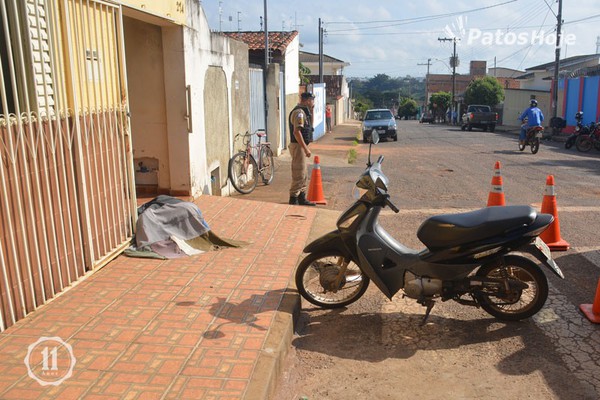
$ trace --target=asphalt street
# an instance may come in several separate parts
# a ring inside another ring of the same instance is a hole
[[[457,127],[418,124],[414,121],[400,121],[399,142],[383,141],[372,148],[373,156],[384,155],[383,171],[388,176],[391,199],[400,209],[398,215],[388,210],[382,212],[381,223],[390,234],[409,247],[423,248],[415,234],[422,221],[431,215],[472,210],[486,205],[495,163],[500,161],[506,204],[529,204],[540,210],[548,174],[555,177],[561,236],[571,244],[571,250],[552,254],[567,277],[564,281],[548,272],[550,296],[543,310],[530,320],[509,324],[497,321],[481,310],[449,302],[436,304],[426,327],[418,326],[425,309],[411,300],[397,296],[390,302],[372,286],[362,299],[340,312],[325,312],[303,304],[304,310],[279,392],[283,399],[304,395],[310,398],[347,398],[350,389],[352,397],[397,398],[397,388],[390,376],[412,376],[416,381],[404,382],[414,396],[425,381],[437,381],[437,385],[416,398],[438,398],[449,390],[457,398],[600,399],[600,325],[591,324],[578,310],[579,304],[592,302],[600,274],[600,245],[598,241],[600,218],[600,152],[580,153],[574,149],[566,150],[561,142],[544,141],[538,154],[518,151],[515,132],[462,131]],[[367,159],[368,145],[352,143],[359,131],[358,124],[345,124],[313,145],[313,153],[320,156],[323,187],[328,204],[320,207],[319,231],[333,229],[336,216],[353,202],[351,190]],[[251,197],[265,201],[286,202],[290,160],[284,155],[278,158],[278,170],[273,187],[258,187]],[[350,388],[341,384],[339,377],[351,373],[361,376]],[[354,149],[358,155],[355,165],[346,163],[349,149]],[[348,341],[361,348],[348,347]]]

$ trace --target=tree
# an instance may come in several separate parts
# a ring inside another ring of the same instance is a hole
[[[416,101],[410,98],[403,98],[400,103],[397,114],[402,118],[409,119],[410,117],[414,117],[417,113],[418,109],[418,105]]]
[[[307,76],[311,74],[311,70],[302,63],[300,61],[299,66],[299,76],[301,84],[308,84],[311,82],[310,81]]]
[[[470,83],[465,92],[465,102],[468,104],[475,104],[488,105],[492,107],[495,106],[504,100],[504,90],[496,78],[489,76],[476,79]]]
[[[424,100],[425,87],[424,80],[408,76],[401,78],[393,78],[385,74],[378,74],[370,78],[349,78],[348,80],[352,87],[353,94],[360,94],[371,101],[375,107],[388,108],[397,105],[399,97],[409,97],[418,100]]]
[[[429,108],[432,112],[434,116],[444,119],[446,111],[450,106],[451,100],[451,93],[442,91],[431,94]]]

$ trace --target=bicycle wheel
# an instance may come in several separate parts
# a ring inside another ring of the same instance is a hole
[[[248,156],[243,150],[232,157],[230,161],[228,170],[230,179],[232,184],[237,191],[243,194],[251,193],[256,187],[258,179],[258,168],[256,162],[252,156]]]
[[[269,146],[262,146],[260,152],[260,162],[261,166],[260,173],[262,177],[263,183],[268,186],[272,181],[274,177],[274,164],[273,153]]]

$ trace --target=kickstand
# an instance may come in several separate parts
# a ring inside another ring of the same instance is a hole
[[[427,306],[425,315],[420,325],[423,326],[425,325],[432,309],[435,304],[435,302],[434,301],[429,299],[430,300],[426,300],[423,304],[423,305]]]

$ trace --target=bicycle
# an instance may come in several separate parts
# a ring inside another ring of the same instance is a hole
[[[245,149],[238,152],[230,159],[228,168],[229,178],[234,188],[239,192],[243,194],[251,193],[256,187],[260,175],[264,184],[268,185],[272,182],[274,175],[274,164],[273,153],[270,147],[270,143],[261,141],[263,137],[267,137],[265,130],[258,130],[254,133],[236,134],[235,138],[243,137]],[[258,142],[255,146],[251,144],[251,138],[254,134],[258,136]],[[253,154],[258,154],[258,164],[257,162]]]

